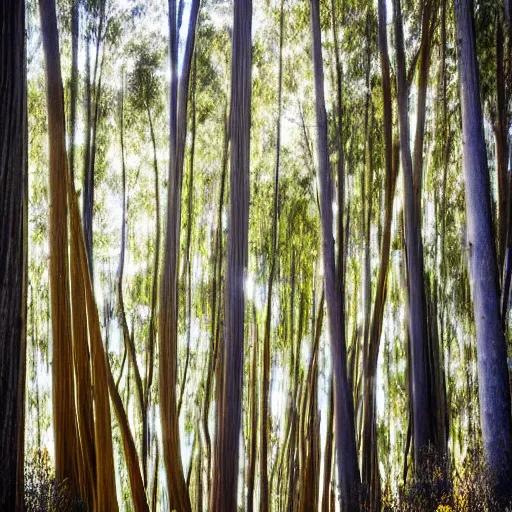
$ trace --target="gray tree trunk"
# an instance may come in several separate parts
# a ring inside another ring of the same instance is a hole
[[[429,407],[429,386],[427,368],[427,363],[425,358],[427,345],[426,334],[426,314],[424,300],[423,263],[421,231],[418,206],[415,200],[413,177],[413,167],[410,146],[410,133],[408,103],[408,92],[401,4],[400,0],[394,0],[394,12],[397,65],[397,87],[401,157],[403,178],[407,281],[409,320],[408,326],[411,350],[412,403],[415,470],[420,471],[422,451],[432,441],[431,418]]]
[[[329,159],[327,140],[327,120],[324,93],[324,76],[322,55],[319,0],[310,0],[311,12],[310,20],[311,24],[313,59],[316,100],[317,150],[320,187],[320,201],[322,232],[322,247],[328,320],[335,392],[335,428],[339,482],[341,489],[341,499],[342,509],[347,512],[359,511],[359,495],[360,477],[357,458],[354,425],[354,412],[352,392],[348,384],[344,332],[345,328],[339,287],[337,280],[335,265],[335,251],[333,233],[332,188],[332,176]]]
[[[249,197],[251,80],[252,57],[252,0],[236,0],[234,7],[234,20],[232,42],[230,129],[231,137],[230,188],[230,204],[225,295],[225,315],[224,338],[221,364],[222,370],[220,401],[217,405],[218,415],[218,425],[212,496],[210,507],[211,512],[231,512],[237,510],[237,497],[239,442],[241,427],[244,339],[244,314],[245,310],[244,289],[244,281],[248,257]]]
[[[509,388],[505,340],[500,317],[497,261],[492,228],[490,184],[482,117],[473,17],[472,0],[455,0],[461,106],[467,225],[467,237],[477,339],[477,352],[481,425],[485,454],[490,467],[497,477],[498,491],[502,494],[509,494],[512,475],[511,453],[512,449],[510,393]]]

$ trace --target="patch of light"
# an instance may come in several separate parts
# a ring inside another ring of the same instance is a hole
[[[254,297],[254,293],[255,285],[253,276],[249,271],[246,276],[245,283],[245,294],[247,299],[252,301]]]

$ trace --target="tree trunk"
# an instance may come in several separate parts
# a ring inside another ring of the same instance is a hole
[[[0,107],[0,203],[0,373],[1,380],[0,393],[0,407],[2,414],[0,421],[0,459],[2,463],[0,470],[0,509],[23,511],[23,472],[25,384],[27,244],[27,187],[28,183],[27,150],[27,100],[25,26],[25,2],[17,0],[0,2],[0,18],[2,22],[0,57],[2,64],[0,71],[0,81],[2,92]]]
[[[132,434],[130,428],[127,415],[120,395],[113,378],[110,366],[107,359],[107,368],[108,372],[107,376],[110,395],[120,430],[125,457],[126,465],[129,477],[133,505],[135,512],[149,512],[149,508],[142,474],[140,470],[139,459]]]
[[[333,437],[334,413],[334,395],[333,380],[331,375],[329,389],[327,427],[325,446],[324,457],[323,489],[321,509],[322,512],[330,512],[330,500],[331,490],[334,486],[332,480]]]
[[[178,276],[180,237],[182,180],[187,124],[188,89],[192,56],[194,47],[196,26],[199,8],[199,0],[193,0],[192,4],[181,73],[178,78],[178,54],[179,32],[177,27],[176,0],[169,0],[169,22],[171,77],[170,98],[170,160],[168,181],[167,220],[163,263],[160,284],[160,313],[159,317],[160,375],[160,404],[163,448],[169,497],[169,508],[185,512],[190,512],[191,504],[183,473],[180,450],[180,442],[176,392],[178,348]]]
[[[366,364],[364,368],[365,378],[365,389],[363,405],[362,462],[363,482],[368,486],[369,502],[370,510],[380,510],[380,481],[377,452],[377,428],[375,414],[375,394],[377,365],[387,288],[387,276],[389,263],[391,240],[391,229],[394,194],[398,169],[399,147],[393,147],[392,134],[392,105],[389,58],[387,43],[386,12],[386,5],[384,0],[380,0],[378,6],[378,36],[382,78],[383,107],[384,117],[384,133],[386,178],[385,215],[384,231],[381,248],[381,256],[373,314],[369,337],[368,354]]]
[[[244,281],[248,255],[249,183],[251,82],[252,48],[252,0],[240,0],[235,3],[232,45],[232,53],[230,126],[231,140],[230,205],[225,300],[225,323],[222,359],[221,401],[217,404],[221,411],[218,422],[216,463],[214,468],[213,491],[210,510],[214,512],[231,512],[237,509],[237,495],[239,444],[241,420],[243,363],[244,345]]]
[[[463,160],[465,184],[468,248],[477,339],[477,352],[480,407],[482,435],[487,462],[497,478],[498,492],[503,496],[510,495],[512,468],[511,410],[505,340],[500,317],[498,286],[498,273],[491,218],[491,201],[489,175],[485,144],[476,52],[472,4],[471,0],[456,0],[455,4],[462,120]]]
[[[79,35],[80,21],[79,4],[79,0],[74,0],[71,9],[72,55],[72,60],[70,86],[70,111],[69,126],[70,130],[69,153],[69,166],[71,177],[74,180],[75,158],[75,145],[76,123],[77,96],[78,90],[78,57]]]
[[[56,477],[59,482],[68,479],[71,489],[78,490],[80,484],[79,473],[79,445],[76,420],[75,395],[74,385],[69,284],[67,213],[67,186],[66,182],[67,162],[65,143],[65,129],[64,106],[55,0],[40,0],[39,5],[45,62],[48,116],[50,203],[49,231],[50,241],[50,267],[49,272],[53,342],[52,386],[53,398],[53,416],[55,447],[55,465]]]
[[[95,59],[91,85],[90,52],[90,35],[86,39],[86,137],[83,184],[83,206],[82,211],[84,236],[88,259],[88,263],[94,286],[93,257],[93,231],[95,176],[96,146],[98,124],[99,120],[99,107],[101,96],[101,84],[103,65],[103,56],[100,64],[100,49],[102,40],[106,37],[105,18],[105,8],[106,2],[101,2],[97,8],[99,19],[97,23],[97,28],[95,46]]]
[[[266,313],[264,334],[263,353],[261,408],[260,449],[260,512],[268,512],[269,508],[268,468],[269,410],[270,353],[270,338],[272,307],[272,297],[274,280],[277,262],[277,244],[279,212],[278,207],[280,154],[281,146],[281,121],[282,99],[282,72],[284,25],[284,0],[281,0],[280,13],[278,78],[278,96],[276,136],[276,154],[274,179],[272,234],[269,277],[268,279]]]
[[[116,281],[117,309],[118,320],[120,325],[125,348],[130,363],[132,367],[135,381],[137,400],[141,416],[142,434],[142,458],[144,482],[147,483],[147,410],[141,374],[137,358],[135,343],[132,335],[129,329],[125,313],[123,287],[124,266],[126,249],[127,229],[127,210],[128,204],[126,188],[126,173],[125,158],[124,135],[124,76],[122,80],[120,107],[120,132],[121,154],[122,186],[122,209],[121,232],[121,246]],[[115,398],[112,394],[112,389],[111,393],[122,434],[124,429],[121,424],[123,412],[118,411],[118,406],[115,402]],[[126,447],[127,440],[124,440],[123,434],[123,443]]]
[[[258,412],[257,391],[257,380],[258,358],[259,349],[258,348],[258,332],[255,311],[253,317],[253,353],[251,363],[250,394],[250,420],[251,424],[250,433],[249,458],[248,466],[247,487],[247,512],[253,512],[254,508],[254,494],[256,469],[257,451]]]
[[[158,283],[161,239],[161,223],[160,204],[159,175],[157,155],[156,140],[153,126],[151,110],[148,105],[147,112],[151,138],[153,149],[153,160],[155,191],[155,244],[153,270],[151,298],[150,321],[149,327],[148,346],[146,362],[146,376],[144,392],[144,404],[145,420],[146,424],[143,427],[142,461],[144,481],[147,489],[149,484],[148,480],[149,434],[148,414],[149,410],[150,396],[154,373],[154,363],[157,313]]]
[[[397,69],[397,86],[401,155],[403,178],[405,234],[406,248],[407,282],[409,330],[412,368],[412,407],[414,431],[414,443],[415,471],[421,471],[421,458],[424,450],[432,440],[431,420],[429,406],[429,387],[426,354],[427,345],[426,338],[426,325],[424,297],[422,241],[419,214],[419,208],[415,201],[413,167],[410,148],[410,136],[408,102],[408,94],[401,4],[401,0],[394,0],[395,13],[394,18],[395,26]]]
[[[187,274],[186,286],[187,294],[186,302],[187,328],[187,340],[185,366],[180,386],[180,391],[178,405],[178,415],[180,414],[182,405],[190,359],[191,329],[192,299],[192,286],[191,282],[192,270],[190,256],[193,215],[194,160],[195,152],[196,128],[196,95],[197,57],[195,53],[193,67],[193,79],[190,93],[192,106],[191,123],[191,134],[190,163],[187,196],[187,225],[185,255],[185,261],[183,267],[183,273]]]
[[[208,425],[213,383],[219,350],[220,342],[220,331],[219,327],[221,306],[218,297],[220,297],[222,288],[221,284],[222,270],[222,215],[224,203],[225,189],[225,180],[227,172],[229,138],[228,127],[227,104],[224,109],[224,138],[220,188],[217,218],[217,226],[215,232],[215,244],[213,268],[212,290],[211,321],[210,348],[209,346],[207,365],[207,374],[205,380],[205,385],[204,400],[202,414],[202,424],[205,441],[206,477],[206,490],[208,502],[210,498],[211,478],[211,463],[212,457],[211,438]]]
[[[323,244],[322,248],[325,280],[325,287],[334,380],[335,384],[335,402],[336,434],[339,480],[341,488],[341,501],[343,509],[349,512],[359,511],[359,488],[360,482],[355,439],[353,397],[348,385],[346,360],[345,331],[343,312],[340,294],[340,286],[337,282],[333,233],[332,193],[330,164],[327,143],[327,120],[324,95],[324,79],[322,55],[319,4],[319,0],[310,0],[311,10],[311,24],[316,102],[317,150],[319,165],[320,199]]]
[[[377,366],[387,290],[387,277],[390,257],[391,237],[391,229],[395,188],[398,171],[399,148],[386,146],[386,164],[389,160],[388,152],[393,153],[391,168],[386,170],[385,226],[381,248],[381,256],[376,293],[369,339],[369,349],[366,364],[364,368],[365,378],[365,389],[363,403],[362,467],[363,481],[369,488],[370,510],[380,511],[380,482],[377,447],[378,445],[376,416],[376,382]],[[385,117],[384,133],[391,132],[392,120]],[[388,88],[383,99],[385,105],[388,100],[391,108],[391,97],[386,94],[391,91]]]
[[[423,155],[425,132],[426,108],[428,79],[429,75],[431,50],[431,35],[430,26],[434,23],[436,10],[432,17],[433,4],[433,0],[425,0],[423,7],[420,50],[419,51],[419,68],[417,88],[418,88],[416,130],[414,144],[413,164],[414,184],[414,199],[417,210],[418,223],[421,225],[421,195],[423,176]]]
[[[314,332],[311,356],[305,388],[302,415],[303,421],[301,431],[303,454],[302,464],[300,469],[301,475],[300,500],[298,508],[299,512],[306,512],[310,510],[318,511],[320,463],[319,442],[319,416],[317,395],[318,391],[318,365],[319,349],[324,313],[324,304],[325,298],[322,290]]]

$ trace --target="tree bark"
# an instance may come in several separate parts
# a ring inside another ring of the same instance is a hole
[[[227,107],[227,103],[224,109],[224,137],[220,188],[217,218],[217,226],[215,232],[215,247],[214,254],[212,288],[211,321],[210,344],[207,363],[207,374],[205,380],[205,385],[204,400],[202,414],[202,420],[203,434],[205,439],[206,485],[207,499],[210,500],[211,476],[211,463],[212,457],[211,438],[208,425],[213,383],[221,339],[219,326],[221,305],[218,298],[221,294],[222,286],[221,287],[222,267],[222,215],[224,204],[226,173],[227,175],[229,137]]]
[[[76,123],[77,96],[78,90],[78,57],[79,35],[80,22],[79,17],[79,0],[74,0],[71,9],[72,55],[72,60],[70,86],[70,111],[69,126],[70,130],[69,157],[69,168],[72,179],[74,179],[75,159],[75,145]]]
[[[274,177],[272,232],[270,263],[270,270],[268,279],[266,312],[264,333],[263,354],[261,408],[260,449],[260,512],[268,512],[269,506],[268,463],[269,415],[270,353],[270,337],[272,310],[272,297],[274,280],[277,263],[277,244],[279,213],[278,208],[279,186],[279,177],[281,142],[282,82],[283,45],[284,33],[284,0],[281,0],[280,11],[279,46],[278,81],[278,96],[276,136],[276,153]]]
[[[249,455],[247,485],[247,512],[253,512],[254,508],[254,500],[255,478],[256,471],[257,449],[258,412],[257,389],[257,379],[258,357],[259,350],[258,345],[258,332],[255,311],[253,317],[253,352],[251,364],[250,397],[250,419],[251,423],[250,434]]]
[[[487,461],[497,480],[499,494],[503,496],[510,494],[512,469],[512,434],[510,398],[505,340],[500,317],[497,262],[492,229],[490,184],[484,134],[473,19],[473,6],[471,0],[456,0],[455,5],[462,122],[463,151],[469,260],[477,338],[477,353],[481,425],[484,448]]]
[[[300,470],[301,476],[300,498],[298,508],[299,512],[306,512],[310,510],[318,510],[320,463],[319,442],[319,416],[317,395],[318,391],[318,367],[319,347],[323,321],[325,296],[322,290],[314,332],[311,356],[305,388],[303,404],[301,433],[303,458]]]
[[[0,104],[0,201],[0,407],[2,414],[0,421],[0,459],[2,463],[0,470],[0,509],[23,511],[23,472],[25,384],[27,253],[27,187],[28,183],[27,162],[27,98],[25,30],[25,2],[21,0],[0,2],[0,18],[2,22],[0,41],[0,87],[2,92]]]
[[[103,64],[103,56],[100,63],[100,53],[101,43],[106,36],[106,17],[105,8],[106,2],[100,2],[96,8],[98,21],[94,20],[97,26],[96,32],[94,69],[92,77],[92,87],[91,83],[90,54],[90,35],[86,39],[86,137],[83,185],[83,206],[82,211],[83,219],[83,228],[90,272],[94,285],[93,258],[93,230],[95,177],[96,145],[99,116],[99,108],[101,96],[101,87]]]
[[[336,443],[337,447],[339,481],[341,488],[341,502],[343,509],[349,512],[359,511],[359,490],[360,480],[355,439],[353,397],[348,385],[346,358],[346,349],[344,335],[345,327],[339,287],[335,269],[335,252],[334,248],[331,173],[327,143],[327,120],[324,95],[324,77],[322,55],[319,4],[319,0],[310,0],[314,74],[316,99],[317,149],[319,166],[320,198],[322,233],[322,247],[325,282],[325,289],[335,390]]]
[[[394,0],[395,11],[394,16],[396,44],[397,70],[397,86],[401,155],[403,177],[407,280],[409,319],[408,329],[411,343],[412,381],[412,407],[414,431],[414,445],[415,471],[421,471],[421,459],[424,450],[432,440],[431,420],[429,406],[429,386],[426,356],[427,350],[425,307],[424,301],[423,262],[421,230],[419,215],[419,207],[416,203],[414,189],[413,165],[411,156],[407,81],[401,4],[401,0]]]
[[[369,502],[370,510],[380,510],[380,479],[378,463],[377,442],[377,428],[375,416],[375,394],[377,365],[387,288],[387,276],[390,256],[391,236],[391,228],[395,187],[398,171],[399,147],[393,147],[392,134],[392,126],[393,122],[389,56],[388,51],[386,19],[386,5],[385,0],[379,0],[378,9],[378,40],[381,66],[383,103],[385,162],[386,175],[385,220],[384,231],[381,248],[381,256],[374,307],[369,337],[368,356],[364,370],[365,376],[365,388],[363,406],[362,461],[362,470],[363,482],[368,486]]]
[[[53,340],[52,390],[53,394],[53,416],[55,447],[55,465],[56,477],[59,482],[68,479],[71,489],[78,490],[80,484],[79,471],[79,444],[77,431],[73,366],[69,280],[67,214],[67,186],[66,182],[67,162],[65,143],[65,129],[64,106],[55,0],[40,0],[39,5],[45,62],[48,118],[50,202],[49,234],[50,238],[50,269],[49,273]]]
[[[216,463],[214,468],[213,489],[210,510],[214,512],[231,512],[237,509],[237,495],[239,444],[241,421],[244,339],[244,281],[248,257],[249,185],[251,80],[252,54],[252,0],[240,0],[235,3],[232,43],[230,130],[231,137],[230,204],[225,299],[225,322],[222,358],[222,376],[219,408],[221,412],[218,421]]]
[[[191,137],[190,158],[189,177],[187,191],[187,225],[185,255],[185,261],[183,267],[183,273],[187,275],[186,285],[187,295],[186,299],[187,331],[187,340],[185,366],[180,386],[180,391],[178,405],[178,416],[181,410],[186,383],[190,359],[191,329],[192,299],[192,285],[191,283],[192,269],[190,258],[193,216],[194,161],[195,151],[196,129],[196,92],[197,70],[197,55],[194,53],[193,76],[190,94],[192,106],[191,122]]]
[[[113,378],[110,366],[107,359],[107,368],[108,372],[107,376],[110,395],[120,430],[125,457],[126,465],[129,477],[133,504],[135,512],[149,512],[149,507],[147,499],[143,477],[140,470],[139,459],[132,434],[130,428],[127,415],[120,395]]]
[[[327,428],[325,444],[324,459],[323,490],[321,508],[321,512],[330,512],[330,500],[331,490],[334,486],[332,478],[333,440],[334,410],[334,391],[332,375],[330,379],[329,390],[328,407]]]
[[[183,60],[183,65],[180,76],[178,76],[178,54],[179,32],[176,13],[176,0],[169,0],[169,25],[171,76],[170,99],[170,160],[168,180],[167,218],[163,265],[160,286],[159,345],[160,351],[159,382],[163,454],[167,477],[170,508],[185,512],[190,512],[191,504],[183,473],[180,450],[179,421],[178,422],[176,389],[177,379],[178,337],[178,274],[180,239],[182,182],[187,123],[188,88],[199,7],[199,0],[193,0],[192,4]]]
[[[149,410],[150,396],[154,373],[154,358],[155,354],[157,311],[159,269],[161,238],[160,188],[159,181],[159,173],[157,155],[156,140],[153,126],[151,110],[148,105],[147,112],[151,138],[153,149],[153,162],[155,194],[155,245],[152,284],[150,318],[147,355],[146,364],[146,377],[144,391],[145,425],[143,425],[143,435],[142,460],[144,481],[147,489],[148,487],[148,481],[149,433],[148,414]]]

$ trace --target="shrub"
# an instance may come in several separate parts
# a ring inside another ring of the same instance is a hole
[[[24,495],[25,507],[27,512],[86,512],[87,510],[85,503],[78,499],[70,489],[66,481],[58,483],[55,478],[48,450],[34,451],[31,456],[26,458],[25,469],[25,491]]]

